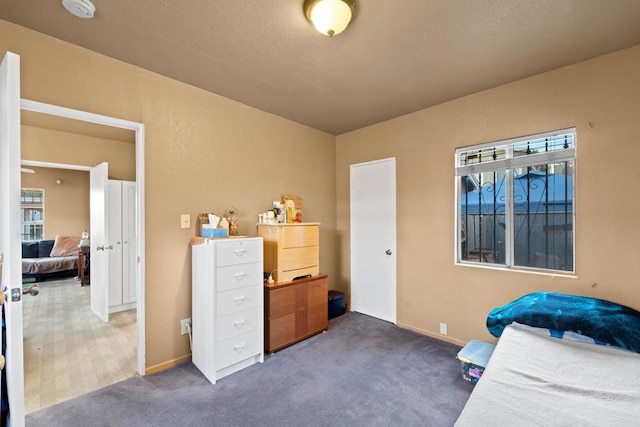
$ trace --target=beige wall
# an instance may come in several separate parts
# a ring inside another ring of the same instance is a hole
[[[180,335],[179,320],[191,316],[191,266],[189,239],[194,233],[195,216],[203,211],[221,213],[232,204],[239,210],[240,233],[255,237],[257,216],[285,193],[302,196],[304,220],[321,222],[321,269],[332,278],[336,275],[337,251],[335,212],[335,137],[299,124],[43,35],[0,20],[0,51],[10,50],[21,56],[21,97],[143,123],[146,131],[145,151],[146,231],[146,365],[151,368],[189,355],[188,337]],[[180,229],[180,214],[191,214],[192,229]]]
[[[321,269],[331,277],[331,288],[349,290],[349,164],[396,156],[398,211],[398,325],[434,335],[441,321],[449,324],[449,339],[460,343],[473,338],[490,339],[484,324],[488,310],[536,289],[569,292],[605,298],[640,309],[640,288],[634,267],[640,235],[638,216],[640,198],[633,196],[634,185],[640,183],[640,171],[635,167],[640,157],[639,133],[640,99],[640,46],[509,84],[333,138],[332,136],[0,20],[0,48],[21,54],[22,97],[144,123],[146,127],[146,218],[147,367],[151,367],[189,355],[187,338],[179,335],[179,320],[190,315],[190,253],[188,241],[195,231],[179,229],[179,214],[190,213],[194,224],[197,212],[220,212],[233,204],[239,211],[241,233],[254,236],[256,215],[285,193],[299,194],[303,197],[304,220],[321,222]],[[457,266],[453,265],[453,155],[457,147],[574,126],[578,133],[576,188],[576,278]],[[614,159],[612,148],[624,153]]]
[[[57,235],[80,236],[84,230],[89,230],[90,223],[89,210],[89,172],[81,171],[33,167],[28,167],[36,172],[35,174],[22,173],[22,188],[44,189],[45,203],[44,213],[45,217],[44,234],[44,239],[54,239]],[[61,180],[60,185],[55,182]]]
[[[491,339],[485,327],[486,314],[493,308],[532,291],[551,291],[573,293],[609,299],[640,310],[640,284],[636,268],[640,238],[640,198],[634,193],[640,182],[640,145],[638,141],[640,129],[640,45],[629,49],[502,86],[359,130],[338,136],[336,159],[338,232],[341,238],[340,288],[348,289],[349,279],[349,165],[394,156],[397,163],[397,320],[399,325],[437,336],[440,321],[448,323],[449,338],[457,343],[475,338]],[[572,278],[454,265],[454,148],[574,126],[577,130],[576,214],[576,277]]]
[[[82,166],[94,166],[102,162],[109,162],[109,179],[135,180],[135,145],[130,143],[93,137],[31,126],[21,125],[21,158],[24,160]],[[45,190],[45,238],[52,239],[58,234],[80,236],[81,232],[90,229],[89,172],[56,168],[28,167],[36,171],[36,174],[21,174],[23,188],[40,188]],[[56,184],[56,179],[62,179],[62,184]]]
[[[22,160],[56,163],[60,164],[86,166],[91,167],[103,162],[108,162],[109,166],[108,173],[110,179],[135,181],[136,177],[135,168],[135,144],[119,141],[93,137],[48,129],[22,125],[21,130],[21,156]]]

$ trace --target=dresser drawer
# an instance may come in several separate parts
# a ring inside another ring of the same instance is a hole
[[[300,277],[309,276],[317,276],[319,273],[319,268],[320,267],[316,266],[306,268],[287,271],[284,271],[282,274],[278,275],[278,280],[284,282],[288,282]]]
[[[262,261],[263,244],[261,239],[231,239],[217,242],[216,253],[216,265],[219,267],[223,266],[258,262]]]
[[[306,226],[288,226],[282,227],[282,247],[285,248],[312,246],[318,246],[319,242],[319,227],[316,225],[310,225]]]
[[[262,322],[262,311],[260,307],[255,308],[220,317],[216,321],[216,340],[219,342],[253,331],[260,329]]]
[[[216,293],[216,317],[220,317],[257,307],[263,306],[263,285],[255,285]]]
[[[257,263],[230,265],[231,266],[220,267],[216,269],[216,289],[218,292],[254,285],[259,285],[263,284],[263,278],[262,263],[258,262]]]
[[[262,332],[257,330],[216,343],[216,369],[220,369],[237,362],[262,352]]]
[[[317,246],[311,246],[305,247],[283,249],[282,256],[281,266],[280,270],[285,272],[291,270],[310,267],[319,265],[319,252]]]

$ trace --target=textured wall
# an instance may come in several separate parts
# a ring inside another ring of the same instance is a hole
[[[23,188],[44,189],[45,199],[44,218],[45,216],[44,233],[44,239],[54,239],[57,234],[80,237],[83,230],[89,230],[90,223],[89,208],[89,172],[83,171],[29,167],[36,172],[35,174],[23,173],[21,177]],[[56,180],[61,180],[61,184],[57,184]]]
[[[636,270],[640,229],[640,198],[634,194],[640,182],[638,134],[640,130],[640,46],[628,49],[495,88],[337,137],[337,198],[338,232],[341,237],[340,289],[349,287],[349,164],[396,156],[397,166],[397,295],[397,324],[439,337],[439,322],[448,322],[449,339],[460,342],[475,338],[491,339],[485,327],[486,314],[493,308],[532,291],[552,291],[574,293],[608,299],[640,309],[640,280]],[[458,147],[504,139],[575,126],[577,130],[576,202],[576,277],[566,277],[454,265],[454,150]]]
[[[151,368],[190,355],[188,337],[180,335],[179,320],[191,316],[191,261],[189,240],[195,233],[195,216],[203,211],[220,213],[233,204],[239,211],[240,233],[255,237],[257,216],[284,194],[299,194],[303,201],[303,220],[321,222],[321,269],[332,278],[337,264],[337,250],[335,234],[335,137],[299,124],[95,53],[7,22],[0,20],[0,51],[9,50],[21,55],[21,91],[24,98],[143,123],[146,131],[145,149],[146,233],[146,365]],[[192,229],[180,229],[180,214],[191,214]]]

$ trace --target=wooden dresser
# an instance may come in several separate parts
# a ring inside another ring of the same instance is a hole
[[[257,362],[263,362],[263,336],[263,259],[262,255],[263,245],[261,238],[202,239],[193,237],[192,245],[192,359],[195,366],[199,368],[210,382],[214,383],[221,378]]]
[[[258,234],[264,240],[264,267],[266,273],[271,273],[275,283],[265,283],[265,351],[274,352],[328,329],[328,276],[319,274],[319,223],[295,223],[290,224],[258,224]]]
[[[270,284],[265,284],[265,350],[270,353],[276,351],[326,330],[328,326],[328,275],[319,275],[314,277],[287,282],[282,282]]]
[[[319,223],[293,223],[289,224],[258,224],[258,236],[264,239],[264,271],[272,274],[275,282],[288,282],[295,278],[309,275],[314,276],[319,274]]]

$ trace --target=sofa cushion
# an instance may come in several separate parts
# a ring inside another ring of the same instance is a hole
[[[78,248],[80,237],[69,236],[65,236],[57,235],[52,249],[50,253],[50,257],[60,257],[78,255],[79,250]]]
[[[22,258],[38,258],[39,256],[38,241],[26,241],[22,242]]]
[[[41,258],[45,257],[49,257],[52,249],[55,242],[54,240],[41,240],[39,241],[38,242],[38,257]]]

